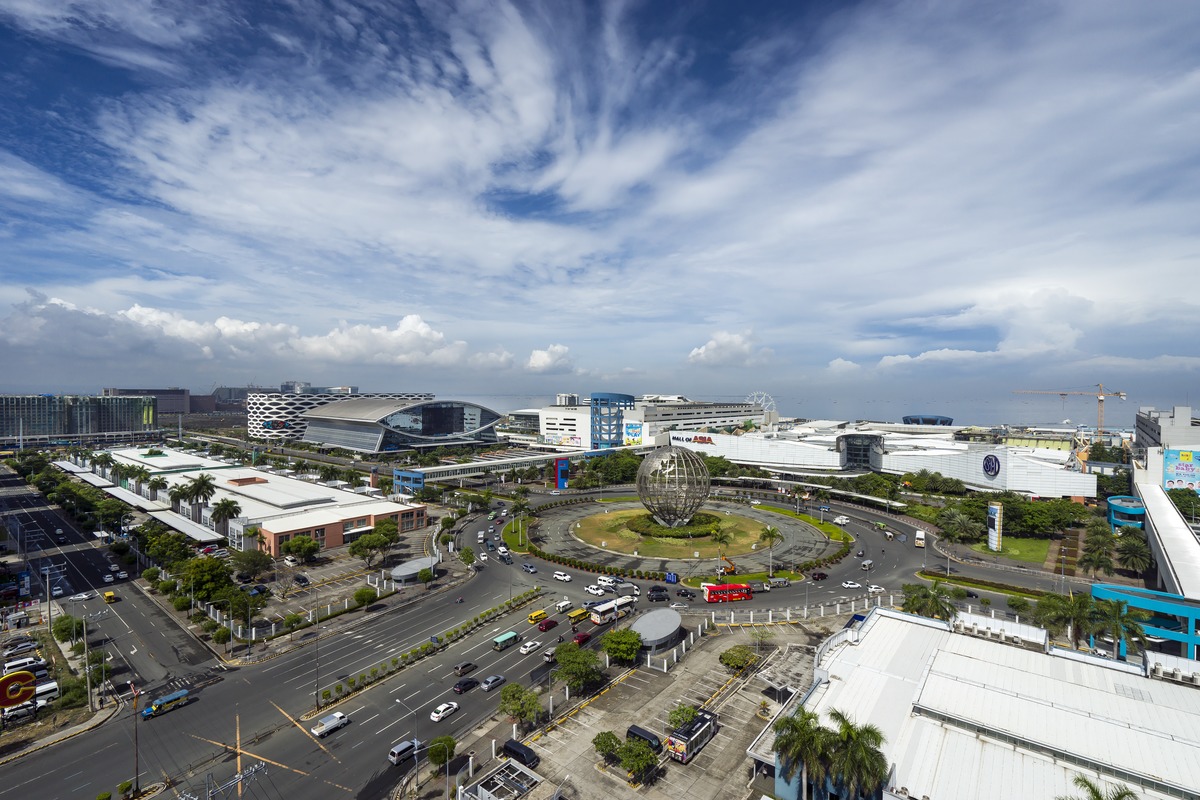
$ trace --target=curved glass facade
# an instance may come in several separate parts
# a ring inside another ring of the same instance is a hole
[[[383,449],[390,449],[457,444],[493,443],[498,440],[494,427],[501,420],[501,415],[493,410],[466,401],[430,401],[399,409],[383,417],[378,423],[384,427]]]

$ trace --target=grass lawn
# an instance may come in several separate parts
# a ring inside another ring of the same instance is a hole
[[[697,551],[700,558],[717,558],[719,547],[706,538],[684,539],[643,536],[625,527],[625,520],[648,513],[643,509],[632,509],[594,515],[581,520],[573,534],[588,544],[608,550],[632,554],[636,550],[641,558],[691,559]],[[732,541],[722,552],[731,557],[754,550],[760,535],[764,526],[760,522],[732,514],[726,516],[722,514],[720,528],[731,535]]]
[[[1043,564],[1046,560],[1051,542],[1051,539],[1041,539],[1005,537],[1000,555],[1006,558],[1030,563]],[[972,545],[971,550],[985,557],[996,554],[987,548],[986,542]]]

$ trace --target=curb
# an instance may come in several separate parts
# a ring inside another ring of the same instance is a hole
[[[16,761],[26,756],[54,746],[61,743],[93,730],[108,722],[118,713],[123,706],[123,702],[113,704],[111,711],[100,718],[99,714],[93,716],[92,720],[64,735],[35,741],[32,745],[0,760],[0,767]]]

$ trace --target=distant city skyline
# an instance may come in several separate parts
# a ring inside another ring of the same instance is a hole
[[[677,393],[714,401],[766,390],[788,417],[897,420],[907,413],[946,414],[965,424],[1096,423],[1094,398],[1014,395],[1017,389],[1088,391],[1100,383],[1129,397],[1107,402],[1106,424],[1128,428],[1138,407],[1190,405],[1200,365],[1192,334],[1200,307],[1193,276],[1200,274],[1200,81],[1200,4],[1169,0],[1147,7],[1068,0],[1003,4],[888,2],[726,3],[328,3],[0,0],[0,393],[97,393],[105,386],[192,389],[300,380],[379,391],[431,391],[442,397],[512,399],[505,412],[563,392]]]

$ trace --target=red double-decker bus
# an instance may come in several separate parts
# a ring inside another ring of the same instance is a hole
[[[719,584],[701,583],[704,601],[709,603],[722,602],[727,602],[752,599],[753,593],[751,586],[747,584]]]

